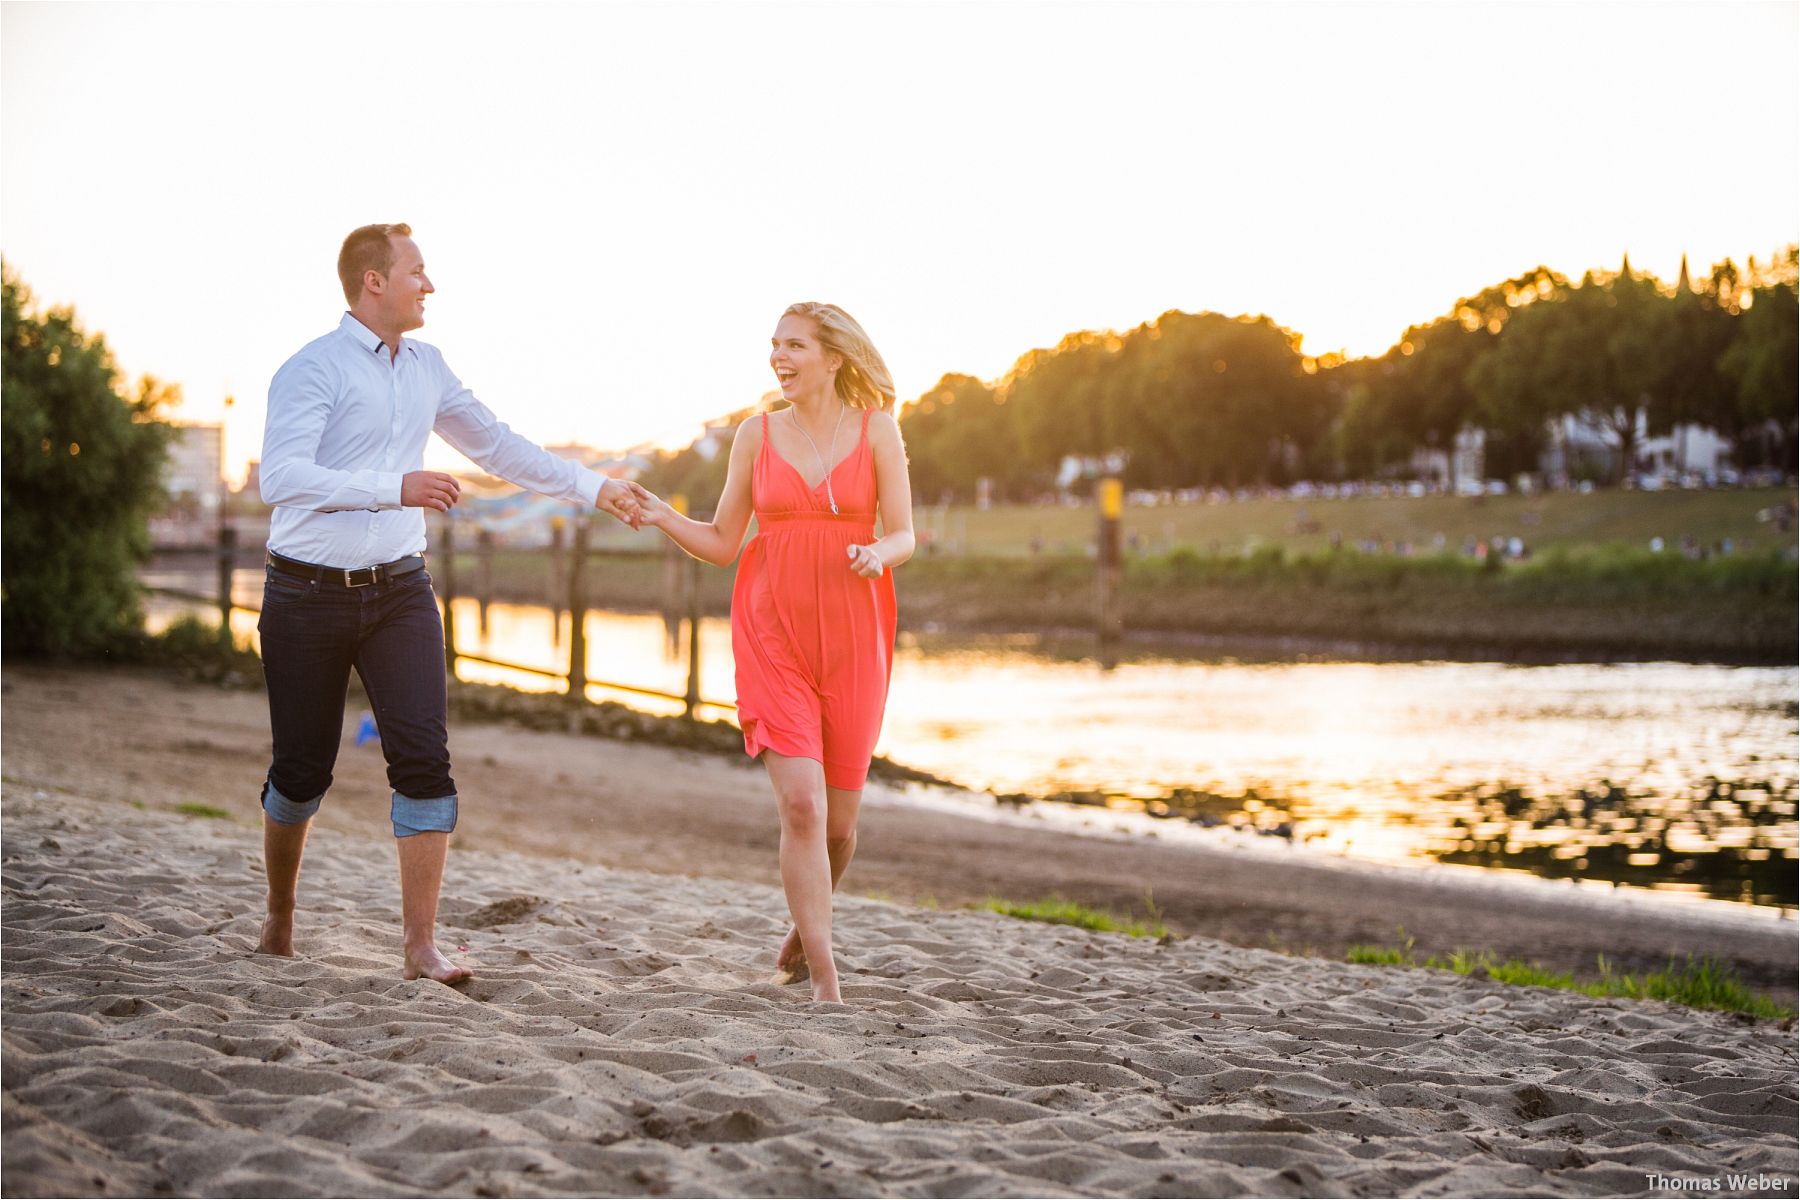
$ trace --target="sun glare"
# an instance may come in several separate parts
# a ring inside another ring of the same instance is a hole
[[[1557,90],[1510,95],[1507,118],[1469,139],[1461,114],[1428,100],[1523,61],[1640,60],[1678,43],[1695,60],[1729,60],[1742,45],[1792,43],[1793,6],[1715,4],[1529,6],[1022,4],[718,7],[701,39],[682,5],[399,7],[420,59],[479,74],[489,87],[439,90],[405,124],[408,170],[350,181],[338,170],[342,131],[365,122],[341,62],[342,39],[364,19],[339,6],[120,5],[7,5],[0,101],[15,115],[56,94],[58,121],[8,123],[0,182],[8,261],[48,304],[73,303],[133,376],[147,372],[182,385],[184,420],[221,420],[227,393],[245,398],[227,418],[233,458],[257,456],[265,382],[298,344],[332,326],[342,306],[332,267],[345,230],[398,216],[414,224],[439,289],[425,330],[473,390],[528,437],[609,447],[686,439],[767,390],[762,339],[771,315],[796,295],[842,302],[877,337],[904,402],[952,371],[996,381],[1023,355],[1078,331],[1131,330],[1171,310],[1266,317],[1296,335],[1306,356],[1378,356],[1473,293],[1544,263],[1574,279],[1622,257],[1671,280],[1684,253],[1696,265],[1799,239],[1800,172],[1767,146],[1800,144],[1800,86],[1792,72],[1758,74],[1740,85],[1759,122],[1719,123],[1677,88],[1648,89],[1622,124],[1612,77],[1572,75]],[[767,139],[795,99],[760,64],[797,53],[820,62],[821,154],[866,159],[881,182],[849,202],[768,185]],[[1601,165],[1605,162],[1710,160],[1771,165],[1728,203],[1708,205]],[[197,245],[262,245],[269,276],[256,304],[225,306],[191,257]],[[541,305],[520,262],[523,228],[548,229],[579,284]],[[1467,204],[1533,175],[1585,181],[1543,202],[1506,200],[1505,220],[1470,222]],[[606,348],[604,367],[572,368],[568,354],[519,353],[519,344]],[[934,92],[904,86],[929,62],[966,84]],[[110,129],[109,155],[87,154],[69,128]],[[118,192],[118,178],[181,179],[181,188]],[[1432,153],[1391,152],[1396,127]],[[255,177],[282,178],[282,188],[243,191]],[[1197,73],[1192,46],[1217,50]],[[617,49],[594,71],[593,46]]]

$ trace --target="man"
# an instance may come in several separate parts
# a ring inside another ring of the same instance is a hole
[[[459,500],[459,484],[448,474],[421,469],[431,431],[492,473],[538,493],[590,504],[634,525],[638,503],[628,486],[551,455],[503,425],[451,372],[436,348],[402,337],[423,325],[425,299],[435,291],[407,224],[359,227],[344,242],[337,267],[349,308],[336,329],[306,345],[281,368],[271,383],[261,471],[261,496],[274,507],[260,629],[273,735],[273,760],[262,791],[268,904],[258,952],[292,957],[297,883],[310,822],[330,784],[341,734],[349,670],[355,667],[370,698],[387,762],[403,904],[404,976],[456,983],[471,975],[436,949],[434,924],[449,835],[456,825],[458,801],[447,750],[447,701],[442,623],[424,562],[426,508],[445,513]]]

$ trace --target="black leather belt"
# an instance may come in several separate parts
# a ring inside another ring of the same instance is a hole
[[[389,563],[353,569],[348,569],[322,566],[291,559],[271,551],[266,551],[266,560],[269,567],[287,576],[325,584],[352,588],[368,586],[393,579],[423,568],[425,559],[422,554],[415,554]]]

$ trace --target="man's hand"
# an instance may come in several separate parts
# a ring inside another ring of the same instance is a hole
[[[633,485],[620,480],[607,479],[602,482],[595,504],[596,508],[608,513],[635,530],[639,528],[642,514],[641,505]]]
[[[420,470],[403,475],[401,498],[402,506],[428,508],[447,513],[460,499],[460,485],[454,477],[446,473]]]

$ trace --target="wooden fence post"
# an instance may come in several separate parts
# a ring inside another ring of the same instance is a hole
[[[678,652],[680,641],[680,624],[686,610],[685,596],[686,576],[682,563],[689,558],[672,539],[664,538],[662,547],[663,559],[661,566],[662,582],[662,594],[661,609],[664,623],[667,651],[672,656]],[[671,505],[679,513],[686,515],[686,497],[678,494],[669,498]]]
[[[218,602],[220,614],[220,626],[219,641],[222,646],[230,648],[234,643],[231,627],[231,618],[234,605],[232,587],[237,544],[237,530],[228,524],[222,524],[219,530],[218,547]]]
[[[568,680],[568,697],[572,705],[584,704],[586,693],[586,645],[584,624],[587,608],[584,580],[589,534],[589,522],[584,514],[574,517],[568,571],[568,605],[571,626]]]
[[[689,557],[687,564],[686,585],[688,636],[686,685],[684,699],[684,716],[690,721],[696,719],[696,711],[700,702],[700,562]]]
[[[483,527],[477,533],[477,589],[479,630],[483,639],[487,637],[489,626],[489,606],[492,598],[494,539],[492,531]]]
[[[456,648],[454,621],[454,605],[456,590],[454,515],[448,513],[438,522],[440,569],[435,580],[443,605],[443,622],[446,668],[451,677],[455,678]]]
[[[1097,493],[1099,516],[1097,566],[1097,598],[1096,625],[1098,637],[1102,644],[1116,643],[1122,633],[1122,613],[1120,601],[1121,567],[1120,522],[1122,507],[1122,482],[1118,477],[1108,476],[1098,480]]]
[[[561,608],[566,589],[565,578],[565,536],[566,520],[561,514],[551,518],[548,552],[549,558],[549,578],[546,592],[547,602],[552,612],[552,647],[559,646],[561,637],[560,622]]]

